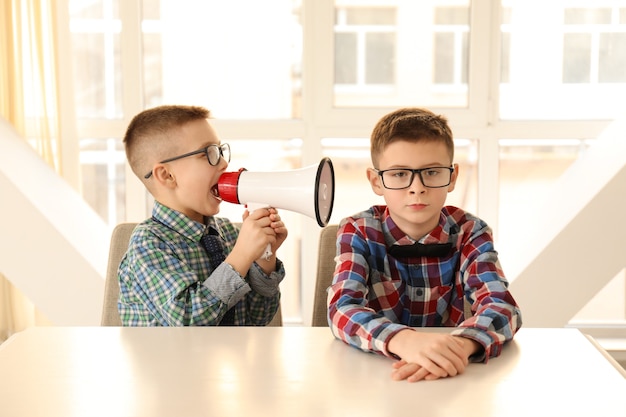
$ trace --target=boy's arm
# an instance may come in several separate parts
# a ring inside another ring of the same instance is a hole
[[[276,252],[286,237],[287,230],[275,209],[259,209],[260,219],[266,218],[270,221],[270,225],[276,236],[275,243],[272,247],[272,255],[267,259],[255,259],[248,268],[244,278],[252,289],[246,296],[246,300],[248,316],[246,321],[252,325],[266,325],[272,320],[278,308],[280,300],[279,284],[285,278],[285,272],[283,264],[276,256]],[[236,268],[228,262],[239,256],[245,256],[246,251],[234,251],[234,247],[239,243],[247,242],[250,237],[242,236],[240,229],[232,229],[232,226],[222,225],[221,228],[227,230],[225,237],[228,246],[233,248],[225,261],[235,270],[239,269],[242,273],[247,268],[243,267]],[[248,213],[244,213],[244,221],[250,217]],[[248,221],[255,221],[256,215]],[[249,259],[243,262],[246,266]]]
[[[397,332],[408,327],[394,323],[378,314],[367,306],[369,289],[367,285],[370,269],[367,262],[369,251],[367,240],[362,231],[349,219],[345,219],[339,226],[337,236],[338,257],[332,284],[328,291],[328,311],[330,328],[335,337],[359,349],[385,355],[392,356],[387,349],[387,341]]]
[[[278,309],[280,301],[280,294],[279,285],[286,275],[282,261],[276,259],[276,270],[267,275],[256,263],[251,266],[246,279],[253,290],[246,295],[248,307],[248,322],[253,325],[267,325],[272,319]]]
[[[465,293],[472,302],[471,308],[473,315],[465,320],[452,334],[473,340],[484,348],[478,350],[471,360],[486,362],[489,358],[498,356],[501,352],[503,345],[512,338],[522,324],[520,309],[508,289],[508,283],[500,266],[497,254],[494,248],[490,229],[483,222],[482,227],[476,227],[471,236],[462,246],[459,275],[463,281]]]

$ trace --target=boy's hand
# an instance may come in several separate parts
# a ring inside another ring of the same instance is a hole
[[[276,240],[272,245],[272,252],[276,254],[276,251],[282,244],[286,239],[288,235],[288,231],[286,227],[282,221],[280,216],[278,212],[275,208],[269,208],[271,221],[270,226],[275,232]]]
[[[397,380],[405,380],[412,382],[423,380],[430,380],[457,375],[463,372],[468,364],[469,352],[475,349],[474,342],[468,339],[440,333],[423,333],[409,329],[401,331],[392,338],[389,343],[389,350],[399,356],[401,360],[393,364],[392,379]],[[468,347],[467,342],[471,342]]]
[[[266,273],[270,273],[275,269],[276,261],[275,251],[283,243],[287,236],[287,230],[275,208],[260,208],[251,212],[245,211],[243,215],[243,223],[236,243],[232,251],[225,260],[244,277],[246,275],[252,263],[256,260],[259,265]],[[272,254],[269,259],[265,260],[260,259],[266,250],[268,244],[271,246]]]

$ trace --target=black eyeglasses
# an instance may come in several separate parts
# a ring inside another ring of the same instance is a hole
[[[158,163],[165,163],[174,161],[180,159],[199,154],[204,153],[210,165],[215,166],[219,164],[220,158],[224,158],[226,162],[230,162],[231,155],[230,148],[229,144],[225,143],[221,145],[211,144],[204,148],[181,155],[163,160]],[[143,177],[147,179],[151,177],[154,172],[151,171]]]
[[[405,189],[411,186],[416,173],[419,177],[421,182],[425,187],[432,188],[439,188],[448,186],[451,181],[452,172],[454,171],[454,167],[429,167],[420,169],[398,169],[376,170],[382,181],[384,187],[388,189],[395,190]]]

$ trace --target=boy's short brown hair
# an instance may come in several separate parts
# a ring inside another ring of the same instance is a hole
[[[403,108],[392,112],[382,117],[373,129],[371,136],[370,149],[372,162],[374,167],[378,169],[378,158],[387,145],[397,140],[405,140],[413,142],[424,140],[439,140],[444,142],[448,150],[452,163],[454,155],[454,145],[452,132],[445,117],[440,115],[435,114],[429,110],[421,108]]]
[[[142,181],[146,172],[150,171],[155,161],[172,156],[166,153],[174,151],[179,144],[171,140],[176,129],[192,121],[211,118],[210,111],[203,107],[197,106],[175,105],[163,105],[142,111],[133,118],[127,129],[123,140],[128,161],[132,170]]]

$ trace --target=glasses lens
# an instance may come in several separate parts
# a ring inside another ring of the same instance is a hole
[[[400,189],[409,187],[412,181],[413,177],[413,171],[406,169],[392,169],[390,170],[386,170],[382,172],[382,176],[383,184],[386,188],[393,189]]]
[[[451,169],[444,167],[435,167],[433,168],[429,168],[421,171],[420,174],[424,186],[434,188],[443,187],[449,185],[451,178]]]
[[[207,147],[206,153],[209,164],[214,166],[218,165],[221,156],[227,161],[225,162],[230,162],[230,148],[228,144],[224,144],[220,146],[216,145],[211,145]]]
[[[216,145],[211,145],[206,148],[206,153],[209,164],[214,166],[218,164],[220,156],[219,149]]]
[[[221,152],[221,156],[225,159],[226,162],[230,162],[231,156],[230,148],[229,144],[225,144],[222,144],[220,148]]]

